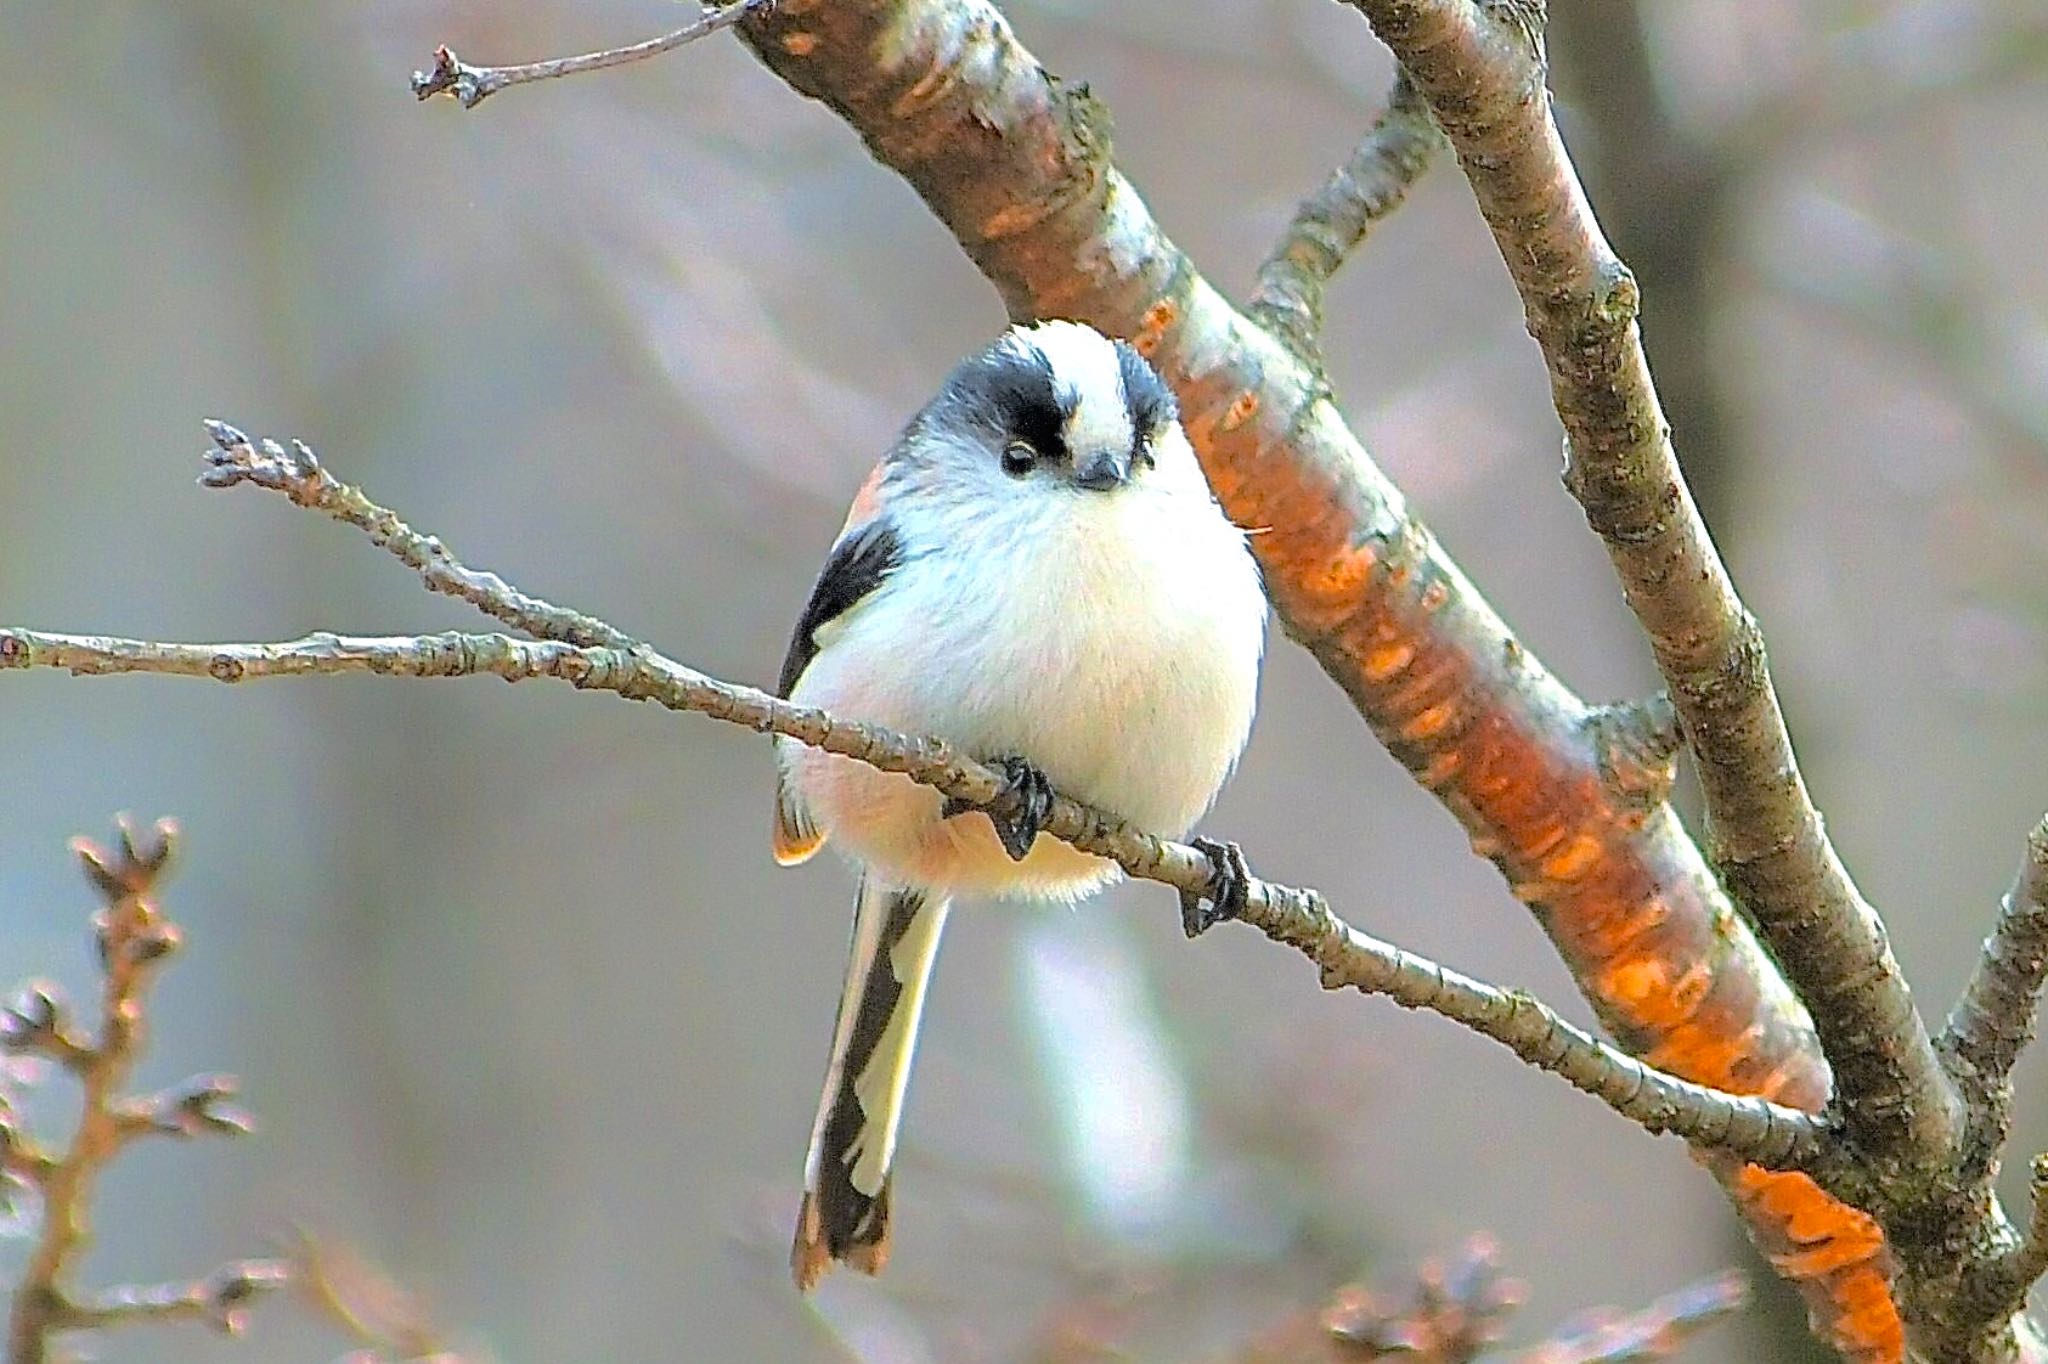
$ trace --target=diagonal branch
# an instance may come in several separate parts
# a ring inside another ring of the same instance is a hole
[[[1347,159],[1312,196],[1301,203],[1270,255],[1259,268],[1257,285],[1245,312],[1318,367],[1324,291],[1330,279],[1379,222],[1398,208],[1445,142],[1425,103],[1404,71],[1397,75],[1384,112]]]
[[[1352,0],[1411,73],[1453,144],[1524,301],[1529,329],[1543,350],[1567,441],[1566,481],[1606,546],[1680,714],[1699,766],[1716,863],[1807,1005],[1836,1078],[1836,1097],[1852,1139],[1869,1152],[1930,1169],[1947,1161],[1959,1122],[1955,1103],[1879,920],[1839,861],[1804,785],[1769,675],[1760,630],[1742,603],[1685,487],[1640,341],[1637,285],[1603,237],[1550,115],[1540,37],[1541,7],[1526,0]]]
[[[1978,1112],[1992,1116],[1991,1140],[2002,1143],[2009,1126],[2012,1066],[2034,1034],[2044,979],[2048,979],[2048,818],[2030,833],[2025,859],[2003,901],[1999,920],[1984,944],[1979,962],[1948,1019],[1939,1043],[1951,1070]]]
[[[2048,1272],[2048,1154],[2034,1156],[2030,1168],[2031,1208],[2029,1222],[2022,1235],[2006,1245],[1999,1254],[1977,1265],[1965,1279],[1964,1294],[1979,1321],[1997,1321],[2023,1309],[2029,1288]]]
[[[787,702],[753,688],[709,677],[642,646],[625,649],[465,633],[363,638],[321,633],[280,643],[180,643],[66,635],[9,628],[0,631],[0,668],[58,667],[77,675],[151,674],[207,678],[227,683],[279,677],[357,673],[411,677],[495,676],[513,682],[545,677],[777,734],[911,779],[978,808],[1004,809],[1010,797],[1003,775],[935,739],[915,738]],[[1530,996],[1484,984],[1359,931],[1334,915],[1318,892],[1250,878],[1243,921],[1307,956],[1320,968],[1325,989],[1348,987],[1432,1011],[1502,1043],[1531,1065],[1565,1079],[1643,1127],[1774,1169],[1807,1169],[1821,1164],[1826,1126],[1813,1115],[1756,1097],[1727,1094],[1662,1072],[1585,1033]],[[1058,796],[1043,831],[1117,863],[1129,874],[1202,898],[1216,891],[1213,861],[1198,848],[1144,833],[1101,811]]]
[[[494,573],[474,571],[461,564],[437,537],[420,535],[391,511],[369,501],[358,489],[335,480],[305,443],[294,440],[289,450],[272,439],[254,445],[238,428],[211,419],[205,424],[217,447],[205,453],[201,485],[221,489],[248,484],[284,494],[295,503],[355,527],[419,574],[429,590],[462,600],[520,632],[539,638],[592,647],[632,648],[636,641],[606,622],[519,592]]]
[[[413,73],[411,87],[417,99],[426,100],[438,94],[451,94],[466,108],[472,108],[497,91],[506,87],[623,65],[660,55],[730,27],[752,12],[769,7],[775,0],[738,0],[723,7],[707,7],[700,19],[664,35],[628,46],[521,65],[501,67],[474,67],[461,61],[447,45],[437,48],[433,70]]]
[[[484,634],[354,638],[322,633],[283,643],[185,644],[0,629],[0,667],[54,667],[85,675],[151,673],[209,678],[230,683],[273,677],[359,672],[420,677],[493,675],[512,682],[546,677],[784,736],[904,776],[976,807],[1003,807],[1012,799],[1002,775],[937,740],[903,736],[701,674],[600,623],[526,597],[495,576],[468,570],[441,546],[329,474],[304,445],[253,444],[225,423],[209,423],[217,449],[207,454],[209,486],[254,482],[355,525],[433,582],[463,584],[494,618],[560,624],[613,641],[602,646]],[[1662,1072],[1579,1029],[1532,997],[1485,984],[1363,933],[1332,913],[1320,893],[1249,878],[1242,919],[1316,963],[1326,989],[1349,987],[1441,1014],[1506,1046],[1531,1065],[1560,1077],[1652,1132],[1671,1132],[1702,1148],[1775,1169],[1817,1168],[1829,1148],[1820,1119],[1756,1096],[1735,1096]],[[1060,796],[1054,802],[1044,831],[1190,897],[1212,897],[1218,872],[1207,852],[1135,829],[1111,815]],[[220,1086],[199,1082],[136,1111],[127,1127],[161,1130],[229,1121],[215,1110]],[[428,544],[437,552],[408,554],[402,546]]]

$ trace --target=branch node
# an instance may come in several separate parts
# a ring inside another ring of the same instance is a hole
[[[1607,787],[1628,808],[1642,816],[1663,804],[1671,793],[1683,740],[1677,712],[1668,695],[1661,691],[1644,700],[1618,702],[1593,708],[1586,719],[1586,729],[1595,749],[1596,762]]]

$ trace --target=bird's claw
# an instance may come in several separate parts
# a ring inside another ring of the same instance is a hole
[[[1182,890],[1180,894],[1183,930],[1188,938],[1193,939],[1219,923],[1240,918],[1247,905],[1251,877],[1246,859],[1238,844],[1197,837],[1191,840],[1191,846],[1205,855],[1211,864],[1211,878],[1205,892],[1199,893]]]
[[[941,815],[943,819],[979,810],[987,814],[1004,849],[1013,860],[1021,862],[1027,856],[1051,811],[1053,788],[1043,771],[1019,756],[1012,755],[990,760],[989,765],[1001,769],[1005,781],[995,804],[1015,800],[1015,813],[1005,814],[949,796],[942,805]]]

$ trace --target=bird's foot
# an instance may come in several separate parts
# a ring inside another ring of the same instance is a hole
[[[1020,756],[1010,755],[990,760],[988,765],[1001,769],[1004,774],[1004,784],[995,804],[1002,804],[1014,800],[1014,813],[1004,814],[949,796],[942,806],[942,819],[979,810],[987,814],[1005,850],[1013,860],[1021,862],[1028,855],[1051,810],[1054,789],[1044,772]]]
[[[1238,844],[1197,837],[1190,844],[1207,857],[1212,869],[1209,885],[1203,893],[1180,891],[1183,930],[1188,938],[1195,938],[1219,923],[1239,918],[1246,907],[1251,877],[1245,857]]]

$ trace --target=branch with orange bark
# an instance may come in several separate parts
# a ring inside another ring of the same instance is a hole
[[[1404,766],[1447,807],[1535,913],[1608,1029],[1629,1050],[1696,1081],[1818,1110],[1831,1079],[1812,1021],[1662,798],[1669,773],[1623,781],[1603,759],[1606,712],[1573,695],[1513,635],[1415,517],[1342,420],[1314,366],[1224,300],[1163,233],[1111,159],[1107,112],[1084,91],[1043,70],[991,6],[971,0],[789,0],[737,29],[771,71],[842,116],[880,162],[906,178],[996,288],[1014,317],[1071,316],[1132,340],[1176,387],[1191,438],[1217,495],[1237,523],[1264,529],[1254,542],[1276,610]],[[1876,1222],[1799,1176],[1728,1167],[1717,1170],[1765,1254],[1801,1287],[1820,1333],[1847,1354],[1877,1362],[1901,1358],[1904,1332],[1889,1291],[1890,1262]]]
[[[511,682],[543,677],[781,735],[903,776],[977,807],[1006,813],[1018,798],[999,773],[937,739],[904,736],[701,674],[598,620],[521,593],[495,575],[467,568],[436,537],[426,536],[330,473],[303,443],[253,442],[225,423],[214,422],[202,482],[213,488],[258,485],[362,530],[428,583],[535,637],[463,633],[365,638],[320,634],[278,643],[183,644],[0,628],[0,669],[48,667],[83,675],[152,673],[236,683],[267,678],[361,672],[410,677],[496,676]],[[1727,1094],[1662,1071],[1586,1033],[1529,995],[1488,985],[1366,934],[1335,915],[1319,892],[1246,877],[1240,919],[1310,958],[1328,989],[1351,988],[1440,1014],[1506,1046],[1526,1063],[1564,1079],[1649,1131],[1679,1135],[1703,1152],[1788,1170],[1829,1171],[1833,1147],[1824,1123],[1808,1113],[1755,1096]],[[1185,904],[1220,893],[1214,860],[1201,849],[1138,830],[1108,813],[1056,795],[1043,832],[1115,862],[1129,875],[1176,888]]]

